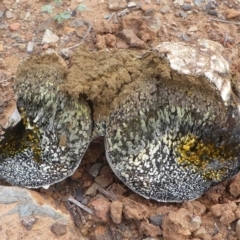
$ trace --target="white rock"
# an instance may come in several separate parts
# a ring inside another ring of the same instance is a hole
[[[60,38],[51,31],[52,30],[47,29],[46,30],[43,36],[42,43],[43,44],[50,43],[54,43],[58,41],[59,39]]]
[[[222,48],[219,43],[204,39],[200,39],[198,43],[192,44],[181,42],[165,42],[159,45],[155,48],[160,54],[164,54],[166,55],[172,69],[177,71],[183,74],[199,76],[204,76],[208,78],[216,87],[219,91],[223,101],[227,103],[230,99],[232,91],[231,89],[230,74],[230,70],[229,65],[225,58],[221,54]]]

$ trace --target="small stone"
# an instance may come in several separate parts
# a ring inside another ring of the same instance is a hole
[[[27,52],[30,53],[34,52],[33,51],[34,46],[34,42],[33,41],[29,41],[31,42],[28,42],[27,48]]]
[[[85,194],[85,195],[94,196],[96,195],[98,187],[99,188],[100,187],[99,184],[95,183],[93,183],[87,190]]]
[[[214,216],[219,217],[220,217],[224,208],[223,205],[219,204],[216,204],[212,206],[211,209],[212,212]]]
[[[148,222],[144,220],[145,221],[141,221],[140,227],[139,231],[143,234],[147,235],[145,236],[155,237],[161,235],[162,235],[161,229],[157,226],[153,225]]]
[[[4,50],[3,45],[4,44],[0,44],[0,52]]]
[[[11,31],[15,31],[19,30],[20,26],[21,26],[20,23],[13,23],[9,25],[9,28]]]
[[[193,25],[195,26],[191,26],[188,30],[188,32],[194,32],[198,31],[198,29],[197,25]]]
[[[110,204],[109,200],[103,197],[100,198],[95,200],[93,202],[92,200],[91,206],[92,204],[95,215],[99,218],[100,221],[107,222],[109,221],[109,213],[111,202]]]
[[[88,172],[90,175],[91,176],[94,178],[96,178],[98,176],[103,165],[102,163],[94,163],[91,168],[90,168]]]
[[[214,10],[216,7],[215,3],[213,1],[209,1],[206,6],[206,10]]]
[[[26,44],[22,43],[21,42],[18,46],[19,49],[22,50],[26,49]]]
[[[185,4],[182,6],[182,10],[187,11],[191,10],[192,9],[192,5],[190,4]]]
[[[179,14],[182,18],[186,18],[188,15],[186,12],[182,11],[180,11]]]
[[[127,7],[127,1],[125,0],[108,0],[108,7],[110,10],[117,11],[121,10]]]
[[[224,211],[223,211],[221,215],[220,222],[228,226],[228,225],[235,220],[235,214],[230,210],[226,210]]]
[[[153,7],[150,5],[146,4],[142,4],[141,7],[141,8],[144,12],[145,17],[146,16],[150,16],[153,15],[154,11]]]
[[[108,186],[112,183],[113,180],[112,177],[107,177],[99,176],[95,178],[95,182],[99,184],[102,188],[104,188]]]
[[[4,13],[5,12],[0,10],[0,18],[2,18],[4,14]]]
[[[112,34],[107,34],[105,35],[105,39],[106,45],[109,47],[113,47],[111,48],[115,47],[116,43],[116,36]]]
[[[236,224],[236,236],[238,240],[240,240],[240,219],[239,219]]]
[[[164,6],[160,9],[160,11],[163,15],[164,14],[168,13],[171,9],[170,6],[166,5]]]
[[[5,14],[6,18],[8,18],[9,19],[13,17],[13,16],[12,12],[8,10],[8,12],[7,10]]]
[[[66,234],[67,230],[67,226],[64,224],[57,222],[56,222],[51,226],[51,230],[56,236],[60,236]]]
[[[124,198],[123,201],[124,206],[123,211],[126,218],[126,219],[130,219],[141,220],[148,217],[149,215],[149,208],[145,205],[137,202],[128,198]]]
[[[205,0],[194,0],[194,4],[198,6],[200,6],[203,2]]]
[[[193,233],[194,237],[199,238],[201,238],[202,240],[203,235],[207,233],[206,229],[202,226]]]
[[[121,34],[127,43],[132,47],[142,48],[142,49],[146,48],[146,46],[144,42],[139,38],[136,35],[133,30],[129,29],[124,29],[121,33]]]
[[[110,229],[105,226],[99,226],[94,229],[95,240],[110,240],[115,239],[112,235]]]
[[[60,38],[51,31],[52,30],[47,29],[46,30],[43,36],[42,43],[41,43],[42,45],[48,43],[53,43],[58,41],[59,39]]]
[[[38,218],[32,216],[28,216],[24,218],[21,220],[22,225],[28,230],[31,230],[34,224],[37,222]]]
[[[128,8],[136,8],[138,5],[134,2],[129,2],[127,5]]]
[[[209,10],[207,13],[210,15],[214,16],[218,16],[218,12],[215,10]]]
[[[234,10],[236,9],[227,9],[226,11],[226,15],[227,19],[230,19],[240,16],[240,11]]]
[[[73,27],[77,28],[85,26],[84,20],[83,22],[80,18],[76,18],[78,19],[74,19],[71,23],[70,26]]]
[[[156,216],[151,216],[150,219],[150,223],[156,226],[161,226],[163,218],[163,215],[154,215]]]
[[[118,224],[120,224],[122,220],[122,216],[123,204],[121,201],[117,200],[118,201],[113,201],[111,204],[110,209],[111,217],[113,221],[114,222]]]

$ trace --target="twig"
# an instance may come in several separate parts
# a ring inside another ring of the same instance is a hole
[[[98,187],[98,191],[104,195],[111,200],[114,201],[118,199],[116,195],[112,192],[110,192],[100,187]]]
[[[92,215],[93,215],[93,211],[89,208],[82,204],[76,200],[71,196],[68,197],[68,201],[69,201],[80,207],[80,208],[84,210],[88,213]]]
[[[72,207],[68,202],[64,202],[66,208],[67,208],[71,215],[76,226],[79,227],[80,227],[81,223],[80,225],[80,221],[78,216]]]
[[[77,205],[76,207],[76,211],[77,211],[82,223],[85,225],[86,223],[86,221],[82,211]]]
[[[210,20],[212,21],[216,21],[225,23],[229,24],[240,25],[240,22],[234,22],[220,19],[211,18]]]
[[[62,49],[65,50],[69,50],[77,47],[84,43],[86,39],[92,28],[92,25],[90,25],[87,31],[82,40],[79,44],[77,44],[68,48]]]

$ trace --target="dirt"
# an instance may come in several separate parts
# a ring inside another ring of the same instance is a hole
[[[239,39],[240,35],[239,26],[240,5],[239,1],[230,0],[226,1],[211,1],[216,3],[209,7],[207,3],[197,6],[190,0],[181,1],[186,5],[192,4],[190,11],[184,11],[179,1],[157,1],[143,0],[139,1],[132,7],[126,7],[130,2],[113,0],[81,1],[62,1],[59,5],[52,1],[36,1],[24,0],[20,1],[4,0],[0,4],[0,11],[4,11],[0,19],[0,125],[4,126],[16,105],[12,85],[18,65],[31,55],[38,55],[48,52],[54,52],[61,56],[61,62],[68,68],[74,66],[68,76],[67,84],[62,87],[73,95],[84,93],[94,102],[95,114],[102,117],[120,101],[117,97],[122,89],[128,89],[121,92],[122,96],[128,91],[134,91],[134,86],[130,83],[139,76],[145,78],[148,73],[143,73],[142,63],[135,55],[140,56],[160,43],[166,41],[182,41],[191,43],[202,37],[219,42],[223,49],[223,55],[230,64],[234,78],[232,83],[235,94],[239,97]],[[52,186],[47,190],[42,188],[36,190],[42,197],[41,202],[49,200],[58,208],[67,213],[63,200],[70,194],[77,198],[79,190],[83,192],[81,201],[95,211],[94,216],[84,213],[86,223],[81,222],[79,226],[72,226],[68,231],[75,232],[76,239],[80,239],[79,233],[89,239],[146,239],[183,240],[188,239],[219,240],[224,239],[235,240],[240,239],[240,203],[238,199],[240,195],[240,179],[239,175],[212,188],[201,197],[193,201],[181,203],[158,203],[154,201],[144,199],[131,191],[117,179],[108,165],[104,153],[103,139],[99,138],[92,142],[81,164],[72,177]],[[44,229],[52,224],[49,219],[38,221],[35,229],[31,230],[22,235],[22,228],[20,220],[13,216],[7,219],[8,224],[1,226],[0,231],[4,239],[45,239],[49,237]],[[49,29],[60,38],[57,42],[41,44],[45,29]],[[59,23],[53,19],[53,16],[68,10],[74,16]],[[42,13],[41,7],[51,3],[54,8],[52,13]],[[112,198],[101,193],[96,189],[100,186],[114,195],[117,199]],[[97,176],[92,174],[92,168],[94,164],[101,164]],[[59,237],[52,233],[51,239],[68,239],[63,230],[63,236]],[[26,51],[30,41],[34,43],[33,51]],[[114,73],[120,70],[122,66],[128,70],[119,75]],[[77,19],[81,21],[78,26],[72,22]],[[108,49],[103,55],[97,52]],[[67,50],[67,54],[61,55],[63,49]],[[101,61],[101,68],[96,66]],[[157,70],[152,68],[152,74]],[[91,69],[92,64],[97,67]],[[1,213],[7,209],[0,209]],[[80,10],[75,9],[81,5]],[[76,45],[81,45],[79,50]],[[4,186],[8,184],[1,182]],[[130,76],[129,72],[134,73]]]

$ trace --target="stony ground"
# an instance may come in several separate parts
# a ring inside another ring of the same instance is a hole
[[[18,188],[1,187],[0,198],[0,231],[1,239],[131,239],[154,239],[177,240],[193,239],[214,240],[235,240],[240,239],[240,207],[238,198],[240,194],[240,175],[211,189],[203,196],[195,201],[178,204],[159,203],[143,199],[129,190],[114,176],[105,159],[102,139],[96,139],[91,145],[83,160],[82,164],[72,177],[52,186],[48,190],[40,189],[32,191],[22,190]],[[130,49],[136,51],[140,54],[164,41],[178,41],[193,42],[201,37],[220,42],[224,48],[224,55],[231,65],[233,74],[239,75],[240,0],[174,0],[141,0],[134,2],[119,0],[95,0],[91,1],[77,0],[32,0],[1,0],[0,5],[0,68],[1,106],[5,106],[5,111],[0,114],[0,122],[2,126],[14,106],[15,100],[11,85],[18,65],[31,54],[38,54],[55,52],[62,56],[64,65],[71,66],[71,56],[79,45],[85,44],[89,50],[114,49]],[[93,211],[93,215],[82,212],[67,200],[70,195],[87,206]],[[2,182],[3,187],[8,183]]]

